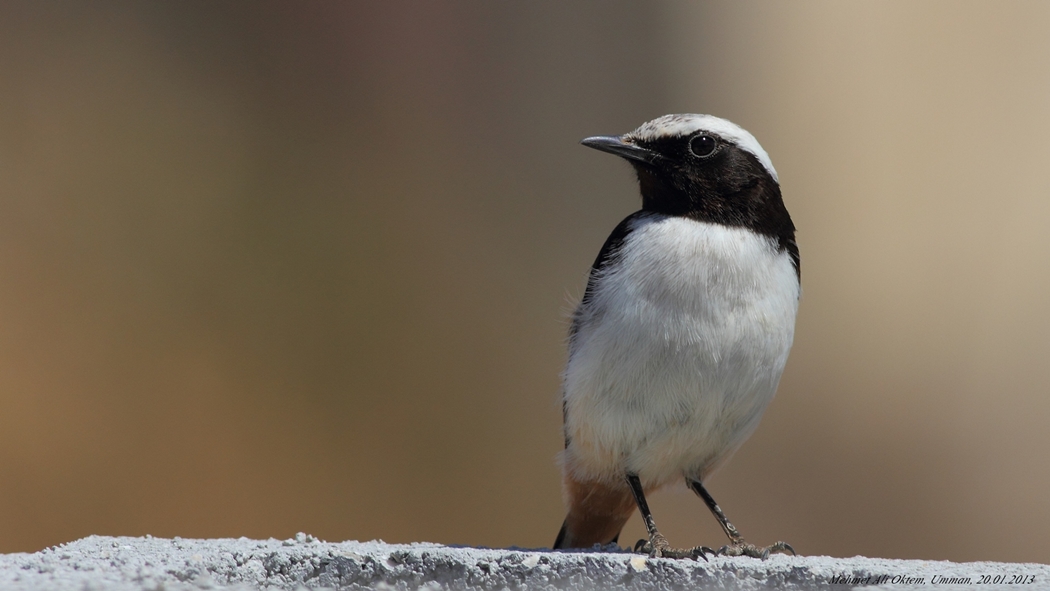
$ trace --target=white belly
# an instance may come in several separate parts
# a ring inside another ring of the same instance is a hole
[[[800,288],[789,253],[778,251],[776,243],[747,230],[654,214],[636,220],[620,251],[620,260],[599,280],[586,307],[578,311],[580,320],[564,378],[567,434],[571,442],[564,455],[565,467],[579,479],[622,479],[624,472],[637,473],[647,487],[658,487],[686,475],[702,479],[737,449],[755,429],[777,386],[791,347]]]

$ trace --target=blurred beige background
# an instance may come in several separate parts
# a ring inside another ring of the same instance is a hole
[[[563,518],[555,456],[561,444],[558,392],[567,314],[607,233],[639,204],[629,167],[576,144],[585,135],[623,132],[666,112],[708,112],[730,118],[754,132],[772,156],[800,236],[804,292],[794,350],[779,393],[755,436],[709,485],[730,518],[755,542],[790,541],[803,553],[965,560],[1049,561],[1050,337],[1050,4],[1037,2],[545,3],[476,3],[53,2],[0,4],[0,551],[30,551],[90,534],[285,537],[302,530],[328,540],[373,539],[501,546],[549,546]],[[683,491],[654,498],[656,519],[674,544],[723,544],[722,534],[700,501]],[[635,519],[620,541],[632,542],[644,532]]]

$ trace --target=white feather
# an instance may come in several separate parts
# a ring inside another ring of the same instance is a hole
[[[740,148],[753,154],[774,179],[778,181],[778,175],[767,153],[751,133],[732,122],[715,116],[703,114],[674,114],[663,116],[645,123],[626,136],[642,140],[649,140],[665,137],[687,136],[701,130],[707,131],[734,143]]]
[[[792,343],[800,286],[789,253],[779,251],[775,241],[748,230],[651,213],[635,219],[619,253],[619,260],[607,266],[582,314],[563,382],[570,444],[563,454],[564,467],[581,480],[618,480],[627,472],[638,474],[647,487],[658,487],[685,476],[703,479],[729,457],[755,429],[778,384]]]

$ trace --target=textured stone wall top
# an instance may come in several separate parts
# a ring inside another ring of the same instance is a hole
[[[620,551],[565,552],[545,550],[465,548],[422,543],[403,545],[369,542],[326,543],[301,533],[291,540],[118,538],[94,536],[32,554],[0,554],[0,589],[193,589],[222,588],[457,589],[581,589],[800,589],[893,588],[952,589],[987,583],[981,586],[1021,584],[1028,588],[1050,587],[1050,566],[1038,564],[974,563],[774,555],[765,561],[748,558],[712,557],[709,562],[650,558]]]

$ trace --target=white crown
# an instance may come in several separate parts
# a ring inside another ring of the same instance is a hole
[[[742,149],[754,155],[774,179],[779,182],[778,176],[767,153],[751,133],[730,121],[710,115],[702,114],[672,114],[663,116],[643,124],[626,136],[644,141],[672,137],[687,136],[701,130],[706,131],[732,142]]]

